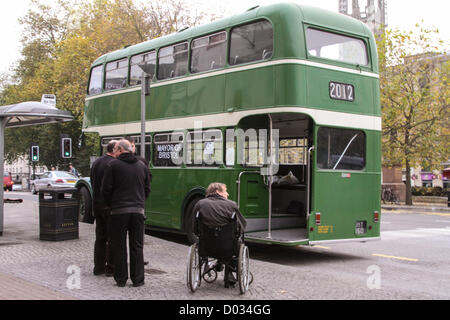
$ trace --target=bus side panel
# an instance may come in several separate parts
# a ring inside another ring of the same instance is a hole
[[[273,106],[274,102],[274,74],[273,67],[265,67],[239,72],[234,72],[226,75],[226,84],[225,109],[232,108],[235,110],[257,107],[264,107]]]
[[[139,105],[140,101],[139,93],[133,92],[129,92],[127,93],[120,93],[91,100],[86,102],[85,114],[84,118],[86,122],[83,126],[91,126],[107,124],[114,124],[134,121],[138,121],[140,118],[140,108],[130,108],[129,105]]]
[[[224,111],[225,97],[225,78],[224,74],[219,76],[206,78],[197,80],[189,81],[188,84],[187,94],[188,94],[187,110],[190,115],[201,114],[215,113]]]
[[[364,114],[374,114],[373,106],[374,96],[373,83],[374,79],[368,77],[356,75],[349,73],[313,67],[309,67],[307,71],[307,78],[308,106],[312,108],[332,110],[334,111],[355,113]],[[353,95],[354,101],[335,100],[330,97],[330,81],[352,85],[354,89]]]
[[[312,226],[314,226],[314,231],[310,238],[312,240],[329,240],[362,238],[379,236],[379,222],[375,223],[373,219],[373,212],[379,209],[379,199],[380,173],[339,172],[315,172],[314,203],[312,214]],[[357,221],[365,221],[367,229],[366,233],[356,234],[356,225]],[[320,213],[320,225],[316,225],[315,220],[315,213]]]
[[[184,177],[183,170],[173,168],[163,168],[165,169],[155,168],[151,168],[152,176],[151,192],[146,203],[146,212],[147,218],[146,223],[154,226],[168,228],[179,228],[180,223],[178,212],[174,212],[174,208],[180,208],[183,202],[185,193],[184,182]]]
[[[276,88],[275,97],[275,105],[284,106],[304,106],[306,103],[306,81],[304,81],[305,78],[306,66],[288,64],[288,65],[275,66],[275,84]]]
[[[159,86],[151,90],[151,104],[149,112],[150,116],[146,118],[154,119],[175,117],[178,116],[185,116],[187,111],[186,106],[187,82],[181,82],[168,85]]]

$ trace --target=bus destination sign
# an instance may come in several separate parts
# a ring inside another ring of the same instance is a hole
[[[354,100],[354,86],[350,84],[334,82],[332,80],[329,84],[329,92],[330,98],[337,100],[351,101],[352,103]]]

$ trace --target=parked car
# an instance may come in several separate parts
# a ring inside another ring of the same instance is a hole
[[[10,174],[11,173],[5,172],[4,171],[3,183],[3,187],[5,191],[7,190],[12,191],[13,189],[13,185],[14,183]]]
[[[33,194],[36,194],[40,189],[53,188],[63,188],[74,187],[79,178],[72,174],[68,172],[64,171],[47,171],[42,174],[39,178],[31,181],[30,187]]]

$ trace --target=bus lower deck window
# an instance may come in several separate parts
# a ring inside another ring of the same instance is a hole
[[[323,127],[319,129],[317,139],[317,164],[320,169],[341,170],[363,170],[365,167],[366,148],[365,133],[358,130],[344,129]]]

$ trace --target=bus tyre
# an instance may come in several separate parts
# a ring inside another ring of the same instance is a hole
[[[79,190],[79,222],[91,223],[95,222],[92,214],[92,201],[91,196],[89,190],[85,187],[81,187]]]
[[[189,244],[193,244],[197,242],[199,238],[195,235],[194,230],[194,224],[195,214],[193,211],[194,207],[196,204],[201,198],[194,198],[193,201],[192,199],[186,209],[184,217],[184,228]]]

